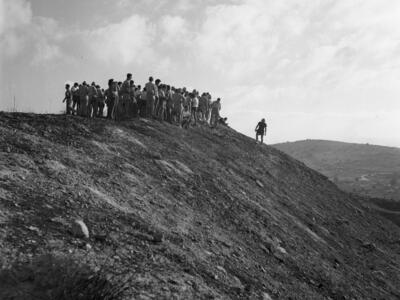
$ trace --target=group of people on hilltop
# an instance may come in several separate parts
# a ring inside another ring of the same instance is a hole
[[[121,120],[138,117],[149,118],[154,118],[159,120],[177,123],[187,129],[191,123],[197,124],[198,121],[204,121],[215,127],[219,124],[226,124],[227,118],[220,118],[221,102],[220,97],[213,102],[210,93],[206,92],[201,94],[196,90],[190,92],[185,88],[176,88],[170,85],[162,84],[160,79],[154,80],[151,76],[144,87],[135,84],[132,78],[132,74],[128,73],[124,82],[118,82],[112,79],[108,80],[108,88],[105,90],[94,82],[89,85],[84,81],[82,84],[74,83],[72,87],[66,83],[65,99],[62,101],[66,103],[66,114],[70,116],[74,114],[90,118],[99,117],[104,117],[106,107],[107,109],[106,117],[113,120]]]

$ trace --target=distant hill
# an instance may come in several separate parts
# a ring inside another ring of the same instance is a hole
[[[304,140],[306,141],[291,142],[273,145],[276,148],[303,162],[308,166],[322,173],[347,191],[359,193],[369,196],[390,199],[394,199],[400,201],[400,148],[396,148],[365,144],[356,144],[332,141],[316,140]]]
[[[104,288],[103,274],[116,276],[119,282],[129,278],[125,298],[95,298],[100,299],[400,299],[400,228],[374,212],[363,197],[343,192],[324,176],[278,150],[265,145],[256,145],[252,139],[223,126],[215,130],[203,125],[184,130],[172,124],[144,119],[136,119],[122,122],[66,116],[0,113],[0,299],[82,299],[82,297],[50,297],[59,293],[66,294],[64,288],[79,295],[82,288],[100,293],[92,286]],[[90,275],[70,271],[77,264],[89,266],[97,273]],[[31,260],[45,254],[61,258],[56,260],[48,256],[29,265]],[[11,265],[17,259],[24,267]],[[106,290],[111,293],[116,289],[112,287]]]
[[[400,204],[390,204],[391,200],[400,202],[400,148],[389,147],[366,144],[358,144],[333,141],[319,140],[303,140],[305,141],[290,142],[272,145],[276,148],[286,153],[304,163],[311,168],[320,172],[325,175],[342,189],[346,191],[360,194],[375,198],[381,198],[389,200],[385,201],[377,199],[373,201],[379,204],[383,214],[388,215],[387,206],[396,211],[400,210]],[[394,218],[400,223],[399,216]]]

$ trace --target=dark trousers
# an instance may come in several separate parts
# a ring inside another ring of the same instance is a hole
[[[112,119],[113,117],[113,112],[115,104],[115,100],[113,99],[108,99],[107,106],[107,118]]]
[[[103,117],[105,104],[104,101],[105,100],[100,100],[98,104],[98,115],[99,117]]]
[[[138,104],[138,108],[139,116],[142,117],[146,117],[146,100],[140,99],[139,99],[137,103]]]

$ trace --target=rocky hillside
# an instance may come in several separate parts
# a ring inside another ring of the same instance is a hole
[[[374,214],[362,199],[343,192],[323,176],[272,147],[256,145],[253,140],[226,127],[214,130],[201,126],[185,130],[169,124],[146,120],[137,120],[118,123],[106,120],[89,120],[76,117],[0,113],[0,262],[3,270],[11,269],[14,261],[28,262],[44,254],[67,257],[112,275],[131,278],[125,299],[400,299],[400,230],[390,222]],[[0,281],[0,299],[33,299],[32,293],[46,292],[51,283],[39,284],[30,274],[13,283]]]

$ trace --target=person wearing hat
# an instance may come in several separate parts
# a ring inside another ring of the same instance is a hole
[[[267,125],[265,119],[263,118],[257,125],[255,129],[256,135],[256,143],[258,143],[258,136],[260,136],[261,142],[262,145],[263,143],[263,136],[267,135],[266,134]]]

